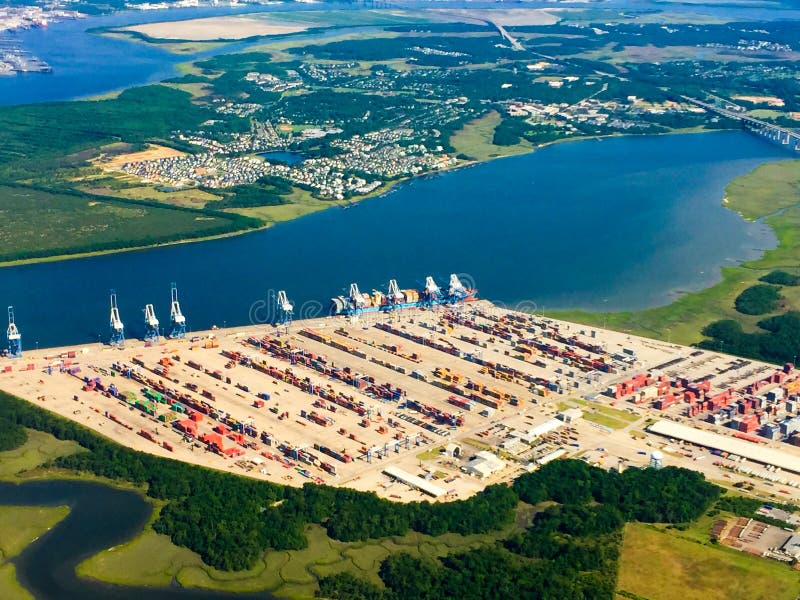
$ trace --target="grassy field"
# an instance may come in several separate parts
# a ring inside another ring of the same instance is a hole
[[[165,42],[157,44],[158,48],[174,54],[195,54],[219,49],[226,45],[226,42],[209,42],[191,41],[181,42],[178,41],[174,42]],[[114,39],[121,39],[133,42],[147,44],[152,44],[153,42],[141,36],[134,35],[130,32],[122,30],[105,30],[97,33],[102,36]]]
[[[20,481],[20,472],[26,472],[37,468],[44,464],[61,456],[70,455],[82,449],[76,442],[59,440],[48,434],[33,430],[28,430],[28,440],[24,445],[17,449],[0,453],[0,480],[7,481]]]
[[[312,525],[305,529],[309,544],[306,549],[297,551],[269,551],[251,570],[238,572],[222,572],[205,565],[197,554],[174,545],[168,537],[156,533],[148,526],[140,536],[128,543],[103,552],[87,560],[77,568],[80,575],[120,584],[166,586],[174,579],[184,586],[237,592],[267,590],[281,597],[311,598],[317,588],[316,578],[345,570],[379,583],[378,571],[381,561],[391,553],[402,551],[417,556],[437,557],[494,542],[525,526],[534,510],[531,506],[523,506],[519,509],[517,522],[505,530],[490,534],[465,536],[450,534],[434,537],[412,532],[404,536],[353,543],[345,543],[332,540],[320,526]]]
[[[154,200],[168,205],[195,208],[213,208],[213,202],[221,198],[218,196],[198,189],[190,188],[168,192],[157,190],[154,186],[142,185],[137,185],[133,187],[125,187],[118,189],[113,189],[109,187],[94,188],[89,192],[103,195],[135,200]],[[125,181],[124,177],[116,177],[121,181]]]
[[[31,595],[17,582],[14,565],[4,561],[18,554],[35,539],[51,528],[68,514],[68,507],[28,507],[0,506],[0,597],[4,600],[33,600]],[[75,442],[61,441],[48,434],[28,429],[28,440],[24,445],[17,449],[0,453],[0,480],[9,481],[20,481],[27,477],[21,472],[28,472],[58,457],[74,453],[80,448]],[[37,471],[37,475],[43,474]]]
[[[525,141],[512,146],[497,146],[492,143],[495,128],[502,121],[499,112],[492,111],[486,115],[467,124],[459,131],[451,137],[450,142],[457,152],[467,155],[478,161],[484,161],[494,158],[519,154],[532,151],[532,145]]]
[[[53,256],[123,247],[141,246],[181,238],[197,237],[206,232],[210,235],[231,223],[225,219],[202,214],[149,206],[103,200],[94,201],[87,197],[53,193],[32,188],[0,186],[0,211],[3,217],[0,227],[0,260],[12,260],[38,257],[48,255]]]
[[[685,532],[662,527],[636,523],[626,525],[620,563],[618,589],[651,600],[795,600],[800,592],[800,572],[791,570],[788,566],[771,560],[753,556],[724,547],[713,545],[707,540],[712,518],[704,517]]]
[[[27,546],[51,528],[68,514],[69,510],[67,506],[51,507],[19,506],[8,506],[0,505],[0,558],[5,560],[17,555]]]
[[[617,409],[574,398],[571,398],[567,401],[560,401],[557,405],[560,410],[577,407],[583,411],[583,419],[614,429],[622,429],[638,421],[641,418],[624,410]]]
[[[291,194],[286,197],[291,203],[273,206],[233,209],[231,211],[245,216],[258,218],[267,223],[274,223],[287,221],[337,205],[332,201],[324,201],[313,198],[309,192],[294,187]]]
[[[740,322],[746,330],[753,331],[764,316],[745,316],[734,310],[733,301],[744,289],[756,283],[759,278],[775,268],[797,273],[800,265],[800,160],[790,160],[763,165],[751,173],[735,179],[726,188],[726,206],[749,220],[763,219],[775,231],[779,244],[776,249],[766,252],[761,259],[745,263],[737,267],[722,268],[722,281],[710,288],[686,295],[666,306],[639,311],[611,313],[588,313],[584,311],[558,311],[549,314],[554,317],[599,327],[606,326],[613,329],[684,344],[694,343],[702,339],[701,331],[704,326],[718,319],[732,318]],[[788,309],[800,310],[800,288],[784,288],[782,292]]]

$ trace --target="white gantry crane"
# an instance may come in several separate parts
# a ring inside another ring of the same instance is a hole
[[[186,329],[186,318],[182,313],[178,298],[177,283],[171,283],[170,327],[169,337],[173,339],[180,339],[185,337]]]
[[[366,301],[360,291],[356,283],[352,283],[350,286],[350,290],[349,297],[352,307],[355,313],[362,312],[366,305]]]
[[[458,301],[464,299],[468,294],[466,289],[456,274],[451,274],[449,284],[449,298],[454,301]]]
[[[16,325],[15,320],[13,306],[8,306],[8,327],[7,332],[8,352],[8,356],[12,358],[17,358],[22,356],[21,341],[21,335]]]
[[[285,290],[278,291],[276,302],[277,306],[277,315],[276,325],[288,325],[292,319],[294,306],[289,302]]]
[[[117,302],[117,298],[115,290],[111,290],[110,297],[110,345],[119,347],[124,345],[124,325],[120,318]]]
[[[388,303],[390,307],[394,307],[402,303],[405,298],[402,292],[400,292],[398,284],[395,279],[391,279],[389,282],[387,297]]]
[[[144,340],[148,342],[158,342],[159,336],[159,321],[155,314],[154,308],[152,304],[147,304],[144,309],[145,331]]]
[[[431,306],[435,303],[440,300],[441,296],[441,291],[439,287],[432,276],[427,276],[425,282],[425,295],[427,303]]]

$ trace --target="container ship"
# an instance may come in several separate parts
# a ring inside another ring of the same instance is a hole
[[[361,293],[356,283],[350,284],[350,291],[348,296],[338,296],[331,299],[331,315],[349,315],[416,307],[428,307],[474,301],[477,295],[477,289],[465,287],[456,274],[451,274],[448,286],[446,290],[439,287],[431,275],[426,278],[424,289],[399,289],[396,279],[390,280],[387,294],[374,289],[371,294]]]

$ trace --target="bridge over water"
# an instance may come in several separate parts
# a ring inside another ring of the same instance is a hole
[[[733,110],[726,109],[713,104],[707,103],[690,97],[682,96],[683,99],[707,110],[718,114],[741,122],[745,128],[769,140],[787,147],[787,148],[796,152],[800,152],[800,134],[796,131],[757,119]]]

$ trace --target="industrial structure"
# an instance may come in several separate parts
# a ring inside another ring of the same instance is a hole
[[[659,469],[663,467],[663,462],[664,454],[659,450],[654,450],[650,456],[650,467],[654,469]]]
[[[399,501],[459,499],[559,459],[573,457],[608,469],[679,466],[700,471],[713,480],[748,481],[763,490],[800,499],[800,371],[640,338],[500,308],[482,300],[466,304],[444,302],[471,287],[455,278],[440,290],[443,302],[435,311],[422,306],[399,320],[394,312],[375,319],[328,318],[293,321],[291,331],[254,325],[192,333],[191,338],[159,344],[125,343],[124,351],[82,346],[54,349],[0,366],[3,389],[36,403],[46,399],[48,409],[139,450],[288,485],[314,482],[372,491]],[[115,291],[111,292],[111,327],[114,345],[125,340]],[[736,428],[709,421],[732,402]],[[387,305],[414,295],[390,283]],[[765,425],[779,424],[778,436],[765,438],[757,432]],[[760,418],[754,429],[740,429],[752,413]],[[276,291],[271,300],[283,306],[289,299]]]
[[[144,310],[145,330],[144,341],[154,343],[158,341],[159,337],[159,322],[155,314],[154,308],[152,304],[147,304]]]
[[[171,286],[170,328],[169,337],[173,339],[181,339],[185,337],[186,329],[186,321],[185,317],[182,313],[178,298],[177,285],[173,282]]]
[[[8,353],[9,357],[16,358],[20,357],[22,355],[21,344],[21,335],[17,327],[15,322],[13,306],[8,306],[8,327],[7,331]]]
[[[427,276],[423,290],[411,289],[400,289],[395,279],[390,280],[387,294],[377,290],[373,290],[372,294],[362,293],[356,283],[351,283],[348,297],[338,296],[331,299],[331,315],[358,315],[364,312],[388,312],[396,309],[413,308],[431,308],[441,305],[447,305],[476,300],[477,290],[465,287],[456,274],[451,274],[447,293],[443,292],[432,276]]]
[[[120,317],[117,302],[116,292],[112,289],[110,293],[110,336],[109,343],[113,346],[120,347],[124,345],[125,338],[124,335],[124,325]]]
[[[276,325],[290,325],[293,315],[293,305],[289,302],[285,290],[280,290],[277,295],[277,306]]]

